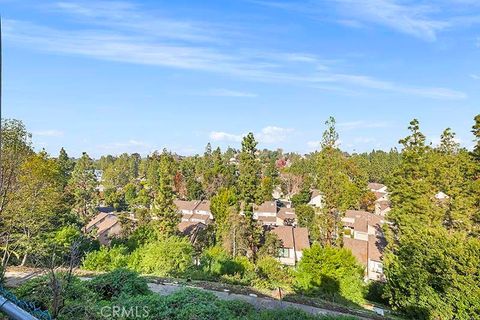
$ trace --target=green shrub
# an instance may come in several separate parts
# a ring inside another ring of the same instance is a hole
[[[146,280],[143,278],[139,277],[137,273],[126,269],[117,269],[113,271],[96,277],[87,283],[87,287],[94,291],[104,300],[110,300],[121,295],[133,296],[150,294],[151,292],[148,287]]]
[[[317,295],[334,300],[340,300],[344,299],[356,303],[363,303],[363,298],[364,288],[363,277],[364,271],[363,267],[359,265],[349,249],[329,247],[322,248],[319,244],[314,244],[311,248],[304,251],[296,273],[296,284],[299,289],[307,294]]]
[[[283,266],[278,260],[272,257],[262,257],[257,263],[257,267],[259,279],[256,283],[257,286],[273,290],[278,288],[289,289],[293,283],[292,275],[289,271],[288,267]]]
[[[385,283],[380,282],[376,281],[371,281],[367,286],[365,298],[370,301],[375,302],[382,303],[387,305],[389,300],[384,297],[385,293],[384,294],[385,288]]]
[[[188,239],[173,236],[166,239],[144,245],[133,252],[129,264],[130,268],[137,271],[137,272],[162,276],[182,276],[189,269],[193,266],[193,248]]]
[[[87,270],[98,271],[111,271],[118,268],[122,268],[126,267],[128,262],[129,258],[126,247],[120,246],[116,246],[111,248],[103,247],[99,250],[90,252],[85,256],[83,263],[83,268]]]

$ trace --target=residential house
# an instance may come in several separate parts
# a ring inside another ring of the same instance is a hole
[[[272,228],[269,232],[276,234],[282,244],[279,254],[278,260],[282,263],[288,265],[295,265],[301,259],[303,254],[303,250],[310,247],[309,237],[307,228],[299,228],[291,226],[277,226]]]
[[[375,214],[379,215],[384,216],[391,210],[389,197],[388,196],[388,191],[387,186],[384,185],[379,183],[369,183],[368,185],[368,189],[374,193],[376,197],[375,204]]]
[[[253,218],[259,221],[264,225],[276,225],[277,223],[277,214],[279,210],[278,204],[277,201],[266,201],[259,206],[254,207],[253,214]]]
[[[387,193],[387,186],[383,185],[385,184],[377,183],[368,183],[368,189],[373,192],[376,192]]]
[[[344,225],[344,236],[343,241],[344,247],[350,249],[359,262],[366,267],[365,278],[371,280],[384,280],[382,256],[386,243],[382,228],[382,225],[386,222],[383,217],[365,211],[347,210],[342,221]]]
[[[103,245],[108,245],[112,238],[120,236],[122,231],[122,227],[120,222],[116,214],[112,213],[100,212],[89,222],[85,228],[85,231],[88,233],[96,229],[96,236],[99,242]]]
[[[313,190],[312,190],[310,202],[309,200],[308,205],[318,208],[323,208],[324,205],[323,200],[323,195],[319,190],[315,189]]]

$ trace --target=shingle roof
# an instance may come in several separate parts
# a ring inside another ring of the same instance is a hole
[[[197,206],[196,206],[194,211],[210,211],[210,201],[208,200],[203,200],[199,202]]]
[[[254,212],[264,212],[277,213],[278,209],[277,203],[274,201],[266,201],[261,204],[261,205],[254,209]]]
[[[369,242],[367,241],[355,239],[347,237],[343,237],[343,242],[344,248],[347,248],[351,250],[352,254],[356,257],[358,261],[364,265],[366,265],[368,260],[367,253],[367,249]]]
[[[297,228],[290,226],[279,226],[272,229],[271,232],[275,233],[282,242],[282,246],[285,248],[295,248],[296,251],[300,251],[306,248],[309,248],[310,246],[308,234],[308,228]],[[293,245],[295,241],[295,246]]]
[[[174,204],[177,206],[178,210],[185,210],[192,211],[196,208],[199,203],[199,201],[192,201],[178,200],[174,200]]]
[[[354,219],[354,223],[345,223],[345,224],[353,227],[357,231],[364,232],[368,232],[368,225],[375,227],[381,227],[384,221],[382,217],[369,212],[358,210],[347,210],[345,214],[345,218],[349,218]]]
[[[378,183],[368,183],[368,189],[374,190],[378,190],[384,187],[385,187],[385,185]]]
[[[86,230],[88,231],[103,219],[107,217],[110,214],[105,212],[101,212],[95,216],[86,226]]]
[[[106,219],[96,226],[97,228],[97,233],[100,234],[106,231],[111,228],[119,222],[117,217],[113,215],[108,216]]]
[[[283,220],[288,219],[296,219],[295,209],[293,208],[289,208],[281,207],[277,215],[277,217]]]

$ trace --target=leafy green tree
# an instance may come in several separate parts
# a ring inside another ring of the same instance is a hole
[[[299,289],[307,294],[318,295],[331,300],[340,302],[346,300],[355,303],[363,303],[363,297],[364,287],[363,280],[364,268],[358,264],[356,259],[348,249],[331,247],[331,246],[322,247],[318,244],[313,244],[311,248],[304,250],[302,258],[299,263],[296,275],[296,282]]]
[[[312,230],[314,229],[315,217],[315,209],[312,207],[308,205],[303,204],[296,207],[295,208],[295,212],[297,217],[298,225],[301,227],[306,227]]]
[[[293,207],[297,208],[299,206],[308,204],[309,200],[310,202],[311,193],[309,189],[304,187],[300,192],[296,194],[291,197],[291,200]]]
[[[472,154],[479,163],[480,161],[480,114],[477,114],[474,119],[475,123],[472,128],[472,132],[474,135],[474,140],[476,144],[475,145]]]
[[[338,134],[335,128],[335,119],[331,117],[326,123],[327,128],[323,134],[322,149],[316,156],[317,167],[316,174],[316,182],[318,189],[322,191],[324,205],[321,226],[320,239],[315,239],[327,245],[336,243],[336,230],[340,228],[342,212],[348,209],[358,208],[361,197],[366,191],[366,180],[365,175],[359,173],[359,168],[340,151],[337,146]]]
[[[231,212],[238,212],[237,203],[237,199],[234,188],[228,188],[226,189],[222,189],[214,196],[211,199],[210,209],[214,219],[216,238],[217,242],[223,243],[224,239],[229,232],[232,225],[228,219],[230,216]]]
[[[69,184],[69,191],[73,194],[74,202],[74,210],[81,219],[86,222],[93,216],[98,202],[96,189],[97,183],[93,162],[86,152],[84,152],[81,158],[76,162]]]
[[[48,157],[46,153],[42,152],[31,156],[22,164],[18,180],[19,186],[12,201],[15,208],[9,215],[8,220],[9,227],[13,232],[17,244],[21,249],[23,256],[21,264],[25,264],[30,253],[42,253],[41,248],[45,248],[46,243],[46,233],[53,231],[64,218],[65,213],[62,209],[63,192],[62,177],[56,161]]]

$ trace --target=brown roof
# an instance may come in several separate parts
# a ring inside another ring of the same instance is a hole
[[[105,212],[101,212],[95,216],[86,226],[86,229],[87,231],[94,226],[100,221],[105,218],[110,214]]]
[[[317,196],[321,195],[322,193],[317,189],[313,189],[311,195],[311,197],[312,199],[316,197]]]
[[[297,228],[290,226],[279,226],[272,229],[271,232],[275,233],[282,242],[282,246],[285,248],[295,248],[296,251],[300,251],[306,248],[309,248],[310,246],[308,234],[308,228]],[[295,241],[295,246],[293,245]]]
[[[288,219],[296,219],[295,209],[293,208],[288,208],[282,207],[279,211],[277,215],[279,218],[283,220]]]
[[[358,261],[364,265],[366,265],[368,260],[367,253],[367,249],[369,242],[367,241],[355,239],[348,237],[344,237],[343,240],[343,244],[344,248],[347,248],[351,250],[352,254],[356,257]]]
[[[187,210],[192,211],[197,207],[198,203],[198,201],[192,201],[178,200],[174,200],[174,204],[177,206],[178,210]]]
[[[278,207],[277,208],[277,203],[274,201],[267,201],[263,203],[254,210],[256,212],[266,212],[277,213]]]
[[[368,188],[372,190],[378,190],[384,187],[385,187],[385,185],[378,183],[368,183]]]
[[[277,218],[274,216],[259,216],[257,220],[262,222],[263,223],[275,223]]]
[[[119,222],[117,217],[113,215],[109,215],[111,216],[106,218],[106,219],[96,226],[98,230],[97,231],[98,234],[100,234],[106,231],[111,228]]]
[[[205,214],[200,214],[196,213],[192,215],[189,220],[191,221],[195,220],[199,220],[204,223],[210,222],[209,221],[209,215]]]
[[[385,238],[381,236],[369,235],[369,242],[368,240],[369,248],[368,255],[371,260],[378,261],[382,261],[383,255],[384,250],[387,244]]]
[[[353,218],[355,222],[351,223],[345,223],[345,224],[353,227],[357,231],[364,232],[368,232],[368,226],[381,227],[384,218],[369,212],[358,210],[347,210],[345,214],[345,218]]]
[[[375,191],[374,193],[375,195],[377,200],[381,198],[387,194],[388,193]]]
[[[210,201],[208,200],[203,200],[198,203],[199,204],[195,207],[195,211],[210,211]]]
[[[178,230],[183,233],[187,233],[191,231],[198,225],[204,223],[199,222],[185,221],[181,221],[177,226]]]

